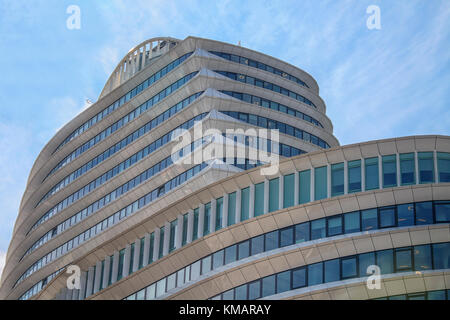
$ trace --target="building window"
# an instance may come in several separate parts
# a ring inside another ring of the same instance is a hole
[[[404,204],[400,205],[397,205],[397,223],[399,227],[405,226],[409,226],[414,225],[414,204]]]
[[[348,193],[360,192],[361,190],[361,160],[355,160],[353,161],[349,161],[348,164]]]
[[[395,267],[395,272],[410,271],[412,270],[412,252],[411,248],[402,248],[398,249],[395,249],[395,260],[396,264]]]
[[[264,182],[262,182],[255,185],[255,189],[254,206],[254,217],[264,214]]]
[[[279,232],[280,231],[276,230],[265,234],[265,251],[269,251],[274,249],[279,248]]]
[[[382,157],[383,177],[383,188],[385,188],[397,186],[396,159],[396,155],[388,155]]]
[[[356,257],[347,257],[341,259],[341,265],[342,279],[345,279],[357,277],[357,264]]]
[[[290,174],[285,176],[284,175],[283,198],[283,208],[291,207],[292,206],[296,205],[294,202],[294,192],[295,188],[294,187],[295,179],[294,174]]]
[[[320,263],[316,263],[314,264],[308,265],[308,286],[311,286],[323,283],[323,264],[321,261]]]
[[[322,166],[324,167],[314,168],[314,183],[315,199],[313,200],[318,200],[323,199],[327,197],[327,166]]]
[[[384,208],[380,208],[379,211],[379,218],[380,228],[394,227],[396,223],[395,214],[395,207],[386,207]]]
[[[236,261],[237,255],[237,247],[236,245],[232,245],[232,246],[225,248],[225,265],[226,265],[235,261]]]
[[[250,255],[250,241],[248,240],[245,241],[238,244],[238,260],[246,258]]]
[[[294,229],[293,227],[290,227],[280,230],[280,247],[283,247],[291,245],[294,243]]]
[[[343,163],[332,164],[331,167],[331,195],[334,196],[343,195],[344,193],[344,163],[342,162]]]
[[[173,220],[175,221],[170,222],[170,235],[169,248],[169,252],[172,252],[174,249],[175,251],[175,240],[178,228],[178,220]]]
[[[306,278],[306,269],[305,267],[301,267],[303,268],[296,269],[292,271],[292,288],[294,289],[304,287],[307,285]]]
[[[355,212],[345,213],[344,215],[344,219],[345,233],[351,233],[358,232],[361,230],[360,225],[360,215],[359,210]]]
[[[192,239],[193,241],[197,239],[198,239],[199,233],[199,208],[195,208],[193,212],[193,234]]]
[[[222,228],[223,210],[223,199],[222,197],[216,200],[216,216],[215,227],[215,231],[216,231]]]
[[[390,274],[394,272],[393,267],[393,250],[391,249],[387,249],[389,250],[384,250],[376,252],[376,256],[377,264],[380,268],[382,274]]]
[[[418,154],[419,172],[419,183],[422,184],[429,183],[433,183],[434,181],[434,167],[433,152],[419,152]]]
[[[421,245],[419,246],[414,246],[414,270],[418,271],[425,270],[430,270],[432,267],[431,246],[429,245]]]
[[[188,229],[188,213],[187,213],[183,215],[183,225],[182,242],[182,246],[186,245],[187,241]]]
[[[367,209],[369,210],[365,210],[361,211],[361,215],[362,231],[365,231],[377,229],[378,225],[377,220],[377,209]]]
[[[340,280],[340,264],[339,259],[335,259],[327,261],[324,262],[325,274],[325,283],[329,282],[338,281]]]
[[[310,239],[310,224],[309,222],[305,222],[305,223],[295,225],[295,242],[298,243],[299,243],[311,240]]]
[[[164,226],[160,228],[160,232],[159,247],[159,253],[158,259],[161,259],[163,256],[164,243],[165,233],[165,228]]]
[[[372,157],[374,158],[369,158],[365,159],[365,190],[369,190],[378,189],[379,187],[379,176],[378,161],[378,157]]]
[[[251,238],[251,254],[254,255],[259,253],[264,252],[264,235],[262,235],[255,237]]]
[[[416,217],[416,224],[418,225],[431,224],[433,223],[433,207],[432,202],[419,202],[421,203],[416,203],[415,209]]]
[[[285,292],[286,291],[290,290],[291,280],[291,271],[287,270],[289,271],[282,272],[277,274],[276,277],[277,289],[277,293]]]
[[[414,153],[407,153],[403,154],[400,154],[400,171],[401,185],[410,185],[415,184],[415,164]]]
[[[368,253],[360,254],[359,257],[358,261],[359,263],[359,276],[361,277],[365,277],[373,273],[368,273],[367,270],[369,266],[375,265],[375,254],[372,252]]]
[[[207,203],[204,208],[204,217],[203,232],[203,236],[209,235],[208,234],[212,231],[210,230],[211,212],[211,203]]]
[[[439,243],[437,244],[433,244],[433,261],[434,269],[446,269],[450,268],[450,243]]]
[[[328,236],[333,236],[337,235],[342,234],[342,216],[340,215],[336,217],[332,217],[328,218],[327,229],[328,227]]]
[[[215,269],[224,265],[224,250],[220,250],[220,251],[214,253],[213,256],[213,269]]]
[[[311,179],[310,181],[311,175],[311,170],[307,170],[299,172],[299,203],[301,204],[305,203],[310,202],[311,188]]]
[[[266,297],[275,294],[275,275],[271,275],[262,279],[262,297]]]
[[[279,209],[279,178],[276,178],[269,181],[269,212],[275,211]]]
[[[449,202],[440,201],[435,203],[435,212],[436,222],[450,222],[450,202]]]
[[[325,227],[326,223],[325,217],[321,219],[311,221],[311,240],[323,238],[327,237],[326,236],[326,231]]]
[[[257,281],[248,284],[248,296],[249,300],[255,300],[260,298],[261,296],[261,283],[258,279]]]
[[[228,195],[228,213],[227,225],[229,226],[235,224],[236,210],[236,192],[233,192]]]
[[[450,153],[441,152],[437,152],[437,163],[439,175],[438,175],[440,184],[441,183],[446,182],[450,182]]]
[[[248,219],[249,217],[249,210],[250,192],[249,187],[246,188],[241,190],[241,221],[244,221]]]

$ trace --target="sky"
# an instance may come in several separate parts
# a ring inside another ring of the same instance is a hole
[[[327,114],[334,123],[334,133],[342,145],[377,139],[424,134],[450,134],[450,2],[446,0],[359,0],[245,1],[181,0],[0,0],[0,273],[2,268],[23,192],[34,160],[51,137],[66,123],[86,107],[86,98],[95,102],[111,72],[130,49],[145,40],[153,37],[166,36],[182,39],[190,35],[236,44],[267,54],[288,62],[306,71],[316,79],[320,88],[320,94],[327,106]],[[71,4],[80,7],[80,29],[67,29],[67,21],[72,14],[66,11]],[[380,7],[380,29],[368,29],[367,21],[374,13],[365,11],[371,4]]]

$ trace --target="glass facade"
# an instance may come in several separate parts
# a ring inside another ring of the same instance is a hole
[[[252,295],[264,298],[272,295],[299,288],[308,287],[325,283],[363,277],[368,276],[364,269],[362,273],[358,267],[359,266],[368,264],[368,255],[372,255],[374,264],[381,266],[382,274],[387,274],[398,273],[408,271],[415,271],[412,264],[412,253],[417,246],[406,247],[379,251],[340,258],[312,264],[292,269],[271,275],[252,282],[254,288],[264,287],[261,293]],[[440,269],[442,262],[450,258],[450,242],[427,245],[428,250],[438,253],[439,250],[448,250],[445,252],[439,252],[436,262],[429,259],[428,264],[432,265],[432,269]],[[249,282],[238,287],[240,291],[239,299],[233,295],[232,291],[238,288],[234,288],[228,291],[228,297],[234,300],[247,300],[251,297],[244,294]],[[447,299],[446,290],[439,290],[426,293],[429,299],[442,300]],[[424,299],[424,293],[416,293],[408,295],[411,299]],[[223,299],[223,293],[209,299],[219,300]],[[400,296],[393,296],[392,301]],[[394,264],[394,255],[397,257]],[[260,286],[255,284],[260,281]]]
[[[320,200],[326,198],[327,198],[327,166],[322,166],[324,167],[314,168],[314,193],[315,197],[314,200]]]

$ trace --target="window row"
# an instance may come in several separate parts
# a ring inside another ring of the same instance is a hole
[[[231,79],[235,80],[252,85],[266,89],[282,94],[289,97],[306,104],[312,107],[317,108],[310,100],[303,96],[292,91],[286,89],[275,84],[259,79],[249,76],[242,74],[224,71],[215,70],[214,72],[218,73],[222,75]]]
[[[183,105],[183,101],[182,100],[181,105],[177,104],[162,114],[156,117],[105,151],[92,159],[68,175],[51,188],[38,203],[36,207],[42,202],[70,183],[84,174],[100,163],[104,161],[127,145],[131,143],[141,136],[154,128],[162,122],[158,121],[164,121],[177,112],[175,108],[179,105],[180,111]],[[180,79],[167,88],[170,88],[174,87],[175,90],[182,86],[196,75],[196,71]],[[189,104],[191,100],[194,101],[201,93],[192,95],[190,98],[185,99],[184,105]],[[101,134],[96,136],[99,143]],[[152,98],[158,97],[161,93]],[[161,92],[164,92],[168,89],[166,89]]]
[[[209,52],[228,60],[231,61],[242,64],[276,74],[277,75],[294,82],[302,86],[309,88],[307,84],[303,81],[298,78],[280,70],[280,69],[275,68],[263,63],[244,57],[232,54],[222,52],[210,51]]]
[[[221,111],[223,110],[219,111],[238,120],[257,126],[269,129],[277,129],[281,132],[285,134],[290,135],[308,142],[316,145],[320,147],[325,149],[330,147],[328,143],[318,137],[303,130],[289,125],[281,122],[264,117],[252,114],[240,112],[230,111]]]
[[[172,288],[178,287],[189,281],[197,280],[199,276],[226,265],[261,253],[292,245],[339,235],[385,228],[390,227],[401,227],[437,223],[450,222],[450,201],[436,201],[434,202],[422,202],[383,207],[335,215],[298,224],[266,233],[227,247],[205,257],[139,291],[141,296],[149,287],[159,288],[155,297],[162,295]],[[228,215],[228,226],[235,223],[234,217],[236,208],[236,192],[228,194],[228,212],[223,211],[223,198],[216,199],[216,216],[214,225],[210,223],[211,216],[211,202],[205,205],[203,226],[199,226],[200,216],[199,208],[193,210],[193,230],[192,241],[211,232],[211,224],[214,232],[223,226],[221,220],[224,214]],[[187,245],[188,233],[188,214],[184,214],[182,219],[181,246]],[[426,265],[422,265],[422,270],[427,269]],[[143,267],[140,260],[139,269]],[[199,235],[200,227],[203,233]],[[179,278],[182,274],[185,278]]]
[[[145,157],[171,141],[171,134],[178,129],[187,129],[193,126],[195,121],[199,121],[205,117],[207,113],[203,113],[191,119],[180,126],[172,130],[160,138],[156,140],[140,151],[127,159],[70,195],[54,206],[38,219],[28,232],[29,233],[43,223],[59,212],[105,183],[115,176],[128,168],[135,163],[141,160],[142,153],[146,152]],[[96,165],[109,157],[153,129],[151,121],[144,126],[108,149],[106,151],[89,162],[90,163],[94,162]]]
[[[52,261],[70,251],[101,232],[116,224],[121,220],[133,214],[138,210],[159,198],[171,190],[195,176],[202,170],[207,167],[206,162],[193,167],[168,181],[163,185],[156,188],[124,208],[118,211],[79,235],[60,246],[41,258],[26,270],[16,282],[14,286],[21,282],[32,274]],[[187,180],[181,181],[182,175]]]
[[[118,130],[136,118],[159,102],[158,95],[154,96],[117,121],[112,124],[85,143],[76,149],[57,164],[48,174],[44,179],[45,180],[49,176],[55,172],[75,159],[86,151]],[[184,81],[184,83],[190,80],[191,76],[187,78],[184,77],[178,81]],[[181,106],[177,105],[170,107],[176,109],[181,109]],[[182,101],[177,104],[187,104],[191,102],[189,102]],[[202,93],[197,93],[198,96]],[[194,97],[194,95],[190,97]],[[161,122],[165,120],[161,120]]]
[[[414,271],[445,269],[450,268],[450,242],[443,243],[429,244],[384,250],[354,255],[321,262],[308,265],[274,274],[240,286],[233,288],[214,297],[210,300],[253,300],[270,296],[291,290],[348,279],[366,277],[373,273],[367,271],[369,266],[378,266],[382,274],[389,274]]]
[[[173,164],[172,156],[169,156],[159,162],[127,182],[123,184],[70,217],[56,226],[33,244],[24,254],[21,259],[55,237],[69,228],[83,220],[118,198],[125,193],[131,190]],[[123,170],[144,158],[151,152],[149,147],[145,147],[145,148],[136,153],[136,157],[131,156],[134,161],[125,161],[128,166],[122,166]],[[180,152],[180,158],[200,147],[205,143],[207,138],[205,138],[193,142],[187,147],[183,148]],[[186,176],[181,175],[182,182],[186,181]]]
[[[177,59],[173,61],[151,76],[117,100],[112,104],[103,110],[87,121],[82,125],[74,131],[55,149],[54,153],[66,144],[85,131],[96,123],[100,121],[109,114],[127,102],[154,83],[163,77],[172,70],[182,63],[194,53],[190,52]]]
[[[387,188],[401,186],[439,182],[439,183],[450,182],[450,153],[440,152],[436,152],[436,157],[437,169],[435,165],[434,152],[417,152],[417,158],[413,152],[409,153],[395,154],[356,160],[347,162],[347,170],[344,166],[344,162],[331,164],[331,181],[327,181],[328,172],[326,166],[314,168],[314,199],[317,200],[323,199],[328,197],[328,187],[327,183],[331,183],[331,196],[337,196],[345,194],[345,183],[347,183],[347,193],[361,192],[363,187],[362,178],[364,168],[365,191],[381,188],[379,187]],[[435,177],[437,172],[437,182]]]
[[[248,103],[253,104],[285,113],[298,118],[309,122],[319,127],[323,128],[322,124],[318,121],[312,117],[308,115],[294,109],[270,100],[265,99],[260,97],[244,93],[230,91],[226,91],[222,90],[221,92],[240,100],[244,101]]]

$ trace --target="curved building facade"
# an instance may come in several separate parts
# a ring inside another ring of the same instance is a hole
[[[450,136],[415,136],[340,146],[336,138],[316,81],[306,72],[280,60],[242,47],[205,39],[189,37],[185,39],[156,38],[146,41],[129,51],[111,75],[96,102],[61,129],[42,150],[31,171],[20,207],[1,280],[0,299],[341,299],[448,299],[450,286]],[[366,283],[372,271],[379,275],[375,289]]]

